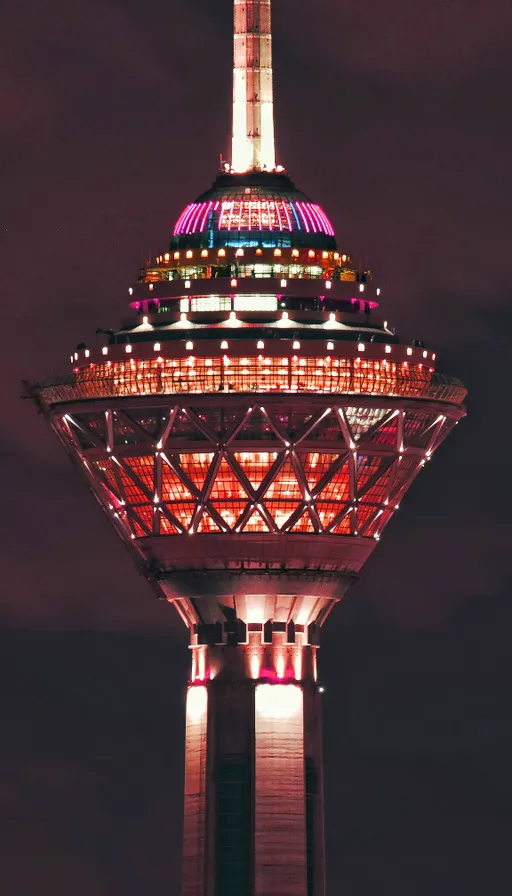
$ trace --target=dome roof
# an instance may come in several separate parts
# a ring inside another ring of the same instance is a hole
[[[332,251],[336,249],[334,229],[322,208],[297,189],[291,180],[283,174],[252,171],[241,175],[231,174],[220,174],[211,188],[186,207],[176,222],[170,250],[193,248],[218,248],[226,246],[301,247]]]

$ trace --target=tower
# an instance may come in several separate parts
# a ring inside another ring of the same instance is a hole
[[[139,281],[129,289],[132,321],[104,334],[103,342],[76,350],[71,357],[72,373],[27,387],[158,596],[172,603],[189,629],[192,664],[187,694],[183,896],[324,896],[322,752],[317,658],[321,625],[355,579],[415,476],[463,415],[464,386],[436,372],[435,352],[421,344],[403,344],[379,315],[380,290],[368,271],[357,268],[346,246],[337,246],[334,230],[324,210],[297,189],[285,172],[275,166],[269,0],[235,1],[233,163],[179,216],[168,248],[144,266]]]

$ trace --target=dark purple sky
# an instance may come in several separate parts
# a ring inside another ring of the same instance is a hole
[[[326,685],[326,755],[330,896],[373,896],[377,891],[402,896],[474,896],[504,890],[512,804],[509,631],[512,621],[510,605],[511,487],[507,458],[510,433],[512,146],[512,5],[504,0],[434,0],[427,3],[368,0],[273,0],[278,156],[300,188],[324,206],[336,226],[340,248],[368,260],[382,285],[384,314],[405,338],[418,338],[437,348],[442,371],[462,377],[470,389],[469,413],[412,489],[357,586],[329,622],[321,663]],[[186,636],[170,609],[156,602],[32,405],[19,401],[19,381],[67,372],[70,351],[99,327],[115,325],[125,310],[128,288],[148,254],[164,249],[179,211],[214,180],[219,152],[229,155],[231,40],[231,1],[91,0],[86,4],[54,0],[4,0],[0,44],[0,198],[3,295],[1,400],[2,592],[0,601],[9,730],[0,749],[7,833],[2,891],[8,896],[162,896],[177,893],[181,802],[182,690],[187,661]]]

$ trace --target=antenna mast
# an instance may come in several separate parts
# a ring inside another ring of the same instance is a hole
[[[234,172],[241,173],[254,169],[271,171],[275,170],[275,159],[271,18],[271,0],[234,0],[234,50],[232,168]]]

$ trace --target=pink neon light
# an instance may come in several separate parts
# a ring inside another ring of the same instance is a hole
[[[265,680],[269,682],[290,682],[296,680],[293,670],[289,669],[290,668],[286,669],[284,676],[279,676],[275,669],[263,667],[260,672],[260,678]]]
[[[280,231],[287,229],[292,232],[294,228],[290,212],[290,203],[286,200],[233,200],[225,201],[193,203],[187,206],[178,219],[174,229],[174,235],[186,233],[204,232],[210,212],[221,210],[217,222],[217,229],[237,230],[246,229],[250,231],[256,226],[260,230],[273,230],[278,227]],[[295,207],[306,232],[323,232],[334,237],[334,228],[320,206],[306,202],[296,202]],[[247,215],[247,223],[244,224],[244,215]]]
[[[313,217],[317,224],[317,226],[320,232],[325,231],[325,225],[322,220],[317,210],[316,206],[312,205],[310,207],[310,213]]]
[[[194,213],[190,219],[187,226],[188,232],[192,233],[197,231],[198,227],[197,227],[199,219],[204,208],[204,203],[200,203],[196,205]]]
[[[211,210],[213,203],[209,202],[205,210],[201,223],[200,228],[200,232],[204,232],[206,226],[206,222],[209,214]]]
[[[321,207],[317,205],[315,208],[322,221],[323,221],[326,229],[326,231],[329,235],[334,236],[334,230],[327,216]]]
[[[235,206],[235,202],[233,200],[231,203],[231,207],[229,212],[228,225],[228,229],[230,232],[232,228],[232,224],[233,214]]]
[[[190,220],[195,210],[195,206],[196,205],[192,204],[187,211],[181,223],[180,228],[180,233],[185,233],[187,229]]]
[[[181,232],[180,228],[181,228],[183,221],[186,216],[190,211],[193,205],[188,205],[182,213],[179,218],[174,229],[174,236]]]
[[[276,201],[274,201],[274,203],[275,211],[278,222],[278,224],[280,231],[283,231],[283,225],[281,215],[281,209],[280,205],[282,205]]]
[[[272,213],[271,212],[270,202],[267,199],[266,203],[268,220],[269,226],[269,230],[272,231],[273,229]]]
[[[193,213],[194,209],[194,205],[193,204],[188,207],[188,208],[184,216],[180,226],[180,233],[184,232],[188,221]]]
[[[296,205],[297,208],[301,217],[307,233],[309,233],[310,229],[309,225],[302,208],[302,203],[297,202]]]
[[[288,228],[290,232],[293,230],[291,220],[289,208],[287,203],[283,201],[282,206],[284,210],[287,222]]]
[[[314,233],[318,232],[317,231],[317,227],[312,216],[310,212],[310,205],[309,203],[305,203],[303,204],[305,213],[307,216],[311,224]]]

